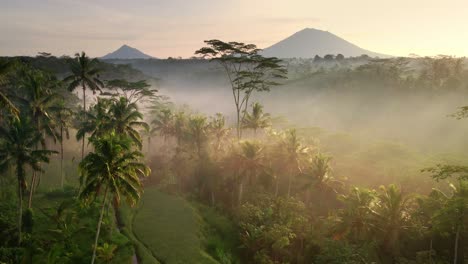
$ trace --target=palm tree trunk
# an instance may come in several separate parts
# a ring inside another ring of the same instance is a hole
[[[150,158],[151,154],[151,136],[148,136],[147,142],[148,146],[146,147],[148,147],[147,152],[147,157]]]
[[[239,207],[240,206],[242,202],[243,188],[243,183],[244,182],[240,181],[239,186],[238,202]]]
[[[85,141],[85,134],[84,134],[82,139],[82,143],[81,156],[81,160],[85,159],[84,158]]]
[[[458,250],[459,244],[460,230],[460,228],[461,230],[460,225],[458,225],[455,238],[454,255],[454,259],[453,263],[456,264],[458,263]]]
[[[83,89],[83,112],[86,119],[86,113],[85,115],[86,109],[86,88],[84,82],[82,83]],[[85,141],[86,133],[84,133],[82,140],[82,146],[81,155],[81,159],[82,161],[84,157]]]
[[[277,197],[279,192],[279,178],[276,174],[276,182],[275,193],[275,197]]]
[[[61,180],[61,187],[63,190],[64,185],[64,181],[63,164],[64,157],[63,144],[63,126],[61,126],[60,129],[60,144],[61,152],[60,150],[61,156],[60,166]]]
[[[429,260],[430,262],[428,263],[433,264],[432,253],[433,255],[433,238],[431,234],[430,245],[430,249],[429,253],[430,251]]]
[[[83,96],[83,110],[86,111],[86,89],[85,84],[86,83],[82,82]]]
[[[101,228],[103,216],[104,214],[106,202],[108,191],[108,187],[106,187],[106,188],[103,200],[101,207],[100,217],[98,223],[96,235],[93,249],[93,253],[92,257],[91,264],[94,264],[96,256],[96,252],[98,243],[99,236]]]
[[[236,113],[237,115],[237,137],[239,141],[241,138],[241,131],[240,116],[240,111],[238,108]]]
[[[211,203],[213,207],[215,204],[215,197],[214,192],[215,191],[211,190]]]
[[[34,191],[36,183],[37,173],[37,172],[33,170],[32,175],[30,187],[30,189],[28,201],[28,208],[32,208],[32,198]]]
[[[22,245],[21,244],[22,225],[22,221],[23,199],[22,187],[20,179],[20,176],[18,179],[18,195],[19,203],[18,222],[18,246]],[[20,174],[19,170],[23,170],[22,169],[18,169],[18,174]]]

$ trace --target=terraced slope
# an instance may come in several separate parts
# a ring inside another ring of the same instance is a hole
[[[184,264],[188,263],[201,264],[214,264],[219,263],[202,250],[202,219],[195,209],[186,201],[178,197],[162,193],[154,188],[146,188],[139,208],[134,218],[133,227],[133,231],[138,240],[144,244],[161,263],[168,264]]]

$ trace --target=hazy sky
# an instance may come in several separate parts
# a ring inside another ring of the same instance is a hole
[[[306,27],[327,30],[363,48],[377,52],[395,55],[407,55],[411,53],[422,55],[433,55],[442,54],[462,56],[468,56],[468,0],[462,0],[310,0],[235,0],[131,0],[0,0],[0,55],[34,55],[40,51],[50,52],[56,55],[71,54],[83,50],[92,56],[102,56],[125,44],[135,47],[152,56],[163,58],[170,56],[190,57],[196,49],[203,45],[203,40],[215,38],[255,43],[262,48],[269,46]]]

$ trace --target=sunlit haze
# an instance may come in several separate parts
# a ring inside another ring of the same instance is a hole
[[[173,56],[189,57],[203,44],[203,40],[216,38],[254,43],[263,49],[306,27],[326,30],[368,50],[386,54],[406,56],[412,53],[420,55],[436,55],[441,54],[461,56],[467,56],[468,36],[466,32],[468,2],[463,0],[436,1],[432,0],[413,0],[375,1],[367,0],[345,1],[332,0],[326,1],[297,0],[283,1],[240,0],[236,1],[212,1],[208,0],[192,1],[173,0],[169,1],[83,0],[79,1],[67,0],[0,0],[0,55],[34,55],[41,51],[48,52],[58,56],[84,50],[92,56],[102,56],[125,44],[135,47],[152,56],[162,58]]]

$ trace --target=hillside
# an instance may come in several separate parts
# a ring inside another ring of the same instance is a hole
[[[364,49],[337,36],[327,31],[324,31],[311,28],[306,28],[279,42],[263,50],[263,55],[268,56],[272,56],[282,58],[312,58],[317,55],[322,57],[328,54],[342,54],[346,57],[355,57],[365,54],[371,57],[390,57],[387,55],[381,54]]]
[[[103,59],[147,59],[154,58],[151,56],[146,54],[135,48],[131,47],[127,45],[123,45],[118,49],[117,50],[106,55],[100,58]]]

